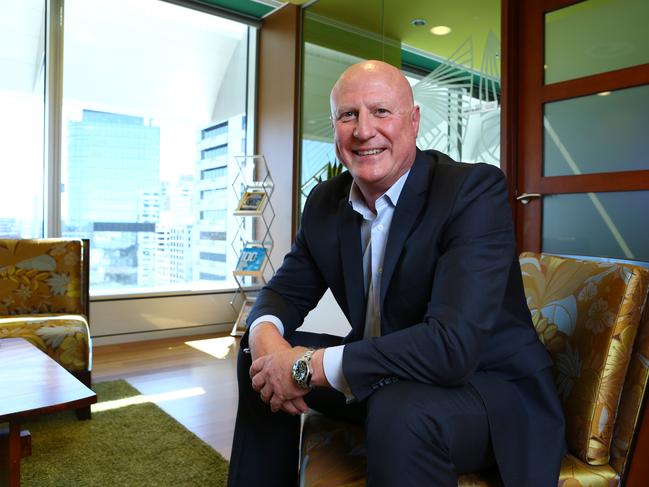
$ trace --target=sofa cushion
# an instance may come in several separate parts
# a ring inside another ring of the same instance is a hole
[[[579,459],[591,465],[603,465],[609,462],[611,440],[621,394],[646,293],[649,271],[635,266],[568,259],[550,255],[523,253],[520,258],[527,301],[538,335],[554,359],[554,376],[566,416],[567,439],[570,451]]]
[[[47,354],[69,371],[81,371],[90,370],[89,329],[88,324],[84,316],[80,315],[19,315],[8,317],[0,317],[0,338],[24,338]]]
[[[616,471],[608,465],[594,466],[582,462],[568,453],[562,460],[560,474],[558,483],[558,487],[614,487],[620,485],[620,478]],[[502,487],[503,485],[496,471],[489,471],[491,472],[461,475],[458,478],[458,487]]]
[[[8,315],[38,313],[63,313],[84,314],[81,292],[82,286],[82,267],[80,263],[82,240],[47,239],[39,240],[0,240],[0,315]]]
[[[568,454],[562,460],[558,487],[616,487],[620,485],[620,477],[614,469],[609,465],[602,465],[598,466],[590,465],[581,461],[572,455]]]
[[[358,426],[340,422],[317,412],[310,412],[305,418],[302,434],[301,470],[305,487],[320,487],[333,486],[360,487],[365,485],[366,455],[364,430]]]

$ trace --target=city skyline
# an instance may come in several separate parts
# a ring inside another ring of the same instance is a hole
[[[235,169],[228,167],[233,155],[240,155],[245,149],[246,127],[244,114],[210,124],[194,132],[194,147],[182,157],[193,160],[194,174],[181,174],[173,181],[162,181],[161,176],[160,156],[162,129],[143,117],[84,109],[80,118],[69,120],[67,128],[67,175],[62,192],[65,210],[63,224],[63,235],[91,238],[91,282],[95,289],[127,287],[157,287],[176,283],[196,281],[228,281],[233,253],[228,240],[228,217],[231,212],[233,195],[229,182]]]

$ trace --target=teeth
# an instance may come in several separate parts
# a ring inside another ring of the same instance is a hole
[[[368,155],[372,155],[380,153],[384,150],[382,149],[372,149],[374,150],[357,151],[359,155],[363,156]]]

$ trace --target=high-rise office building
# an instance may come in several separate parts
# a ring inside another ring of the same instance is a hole
[[[160,166],[160,130],[145,118],[83,109],[82,120],[68,122],[68,178],[64,188],[67,199],[67,213],[64,217],[64,235],[92,237],[92,251],[91,282],[102,287],[109,287],[113,284],[126,285],[137,285],[138,235],[143,232],[155,232],[155,222],[139,221],[140,199],[145,192],[155,192],[159,188]]]
[[[137,235],[138,246],[137,251],[138,264],[137,269],[138,274],[137,281],[138,285],[147,287],[155,285],[156,268],[155,262],[156,246],[156,232],[139,232]],[[143,192],[139,201],[139,209],[138,222],[152,223],[157,227],[160,218],[162,191],[149,191]]]
[[[139,232],[138,237],[138,285],[143,287],[166,286],[172,284],[192,281],[193,276],[192,271],[193,256],[192,251],[193,205],[194,182],[192,176],[182,176],[176,181],[161,182],[158,191],[143,193],[140,203],[139,221],[155,223],[155,232]]]
[[[212,124],[200,131],[199,154],[196,175],[197,188],[195,196],[196,200],[197,225],[194,231],[194,280],[209,281],[224,281],[230,278],[230,271],[234,268],[236,256],[229,242],[233,238],[237,223],[234,218],[228,218],[232,213],[236,204],[236,194],[231,185],[237,174],[237,165],[234,161],[234,156],[245,154],[246,128],[245,114],[241,114],[219,123]]]

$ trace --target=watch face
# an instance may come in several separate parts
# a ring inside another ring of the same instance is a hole
[[[293,369],[293,376],[296,381],[301,382],[305,380],[308,373],[308,366],[305,360],[299,360],[294,363]]]

